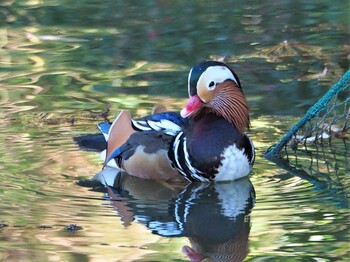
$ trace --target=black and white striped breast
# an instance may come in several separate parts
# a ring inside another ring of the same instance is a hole
[[[254,148],[250,140],[245,134],[241,134],[234,126],[223,119],[213,114],[207,114],[206,116],[194,120],[190,128],[179,133],[175,136],[172,143],[172,147],[169,152],[169,157],[173,162],[174,165],[185,178],[191,181],[201,181],[203,182],[223,180],[233,180],[243,176],[247,176],[254,161]]]

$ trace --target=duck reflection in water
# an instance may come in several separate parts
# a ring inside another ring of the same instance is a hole
[[[112,204],[118,212],[124,225],[128,226],[135,220],[144,224],[155,234],[166,237],[188,237],[191,246],[184,246],[182,251],[192,262],[203,261],[242,261],[247,255],[249,251],[250,213],[255,203],[255,193],[253,185],[247,177],[235,181],[222,183],[200,183],[178,184],[168,184],[164,181],[144,180],[131,176],[121,172],[116,174],[114,169],[105,168],[93,178],[106,186]]]

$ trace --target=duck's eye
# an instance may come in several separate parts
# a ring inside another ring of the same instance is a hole
[[[210,88],[208,89],[213,89],[215,86],[215,82],[213,81],[211,81],[208,86]]]

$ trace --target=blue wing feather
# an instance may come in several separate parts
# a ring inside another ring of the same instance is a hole
[[[189,120],[182,118],[178,112],[164,112],[156,114],[152,115],[149,115],[133,121],[133,128],[138,131],[164,131],[164,133],[171,135],[176,135]]]
[[[101,132],[105,135],[108,135],[111,125],[110,123],[106,122],[102,122],[98,124],[98,127]]]
[[[154,121],[168,120],[176,124],[177,125],[182,126],[187,123],[188,120],[186,118],[182,118],[179,112],[164,112],[162,113],[155,114],[153,115],[149,115],[139,119],[137,120],[141,120]]]

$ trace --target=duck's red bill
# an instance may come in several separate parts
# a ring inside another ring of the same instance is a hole
[[[203,103],[202,100],[197,96],[199,95],[193,95],[195,96],[190,96],[190,98],[185,108],[181,110],[181,115],[184,119],[185,118],[189,116],[195,112],[201,107]]]
[[[182,250],[183,254],[187,256],[190,260],[192,262],[199,262],[203,261],[205,257],[204,257],[200,254],[195,251],[190,247],[186,245],[182,248]]]

